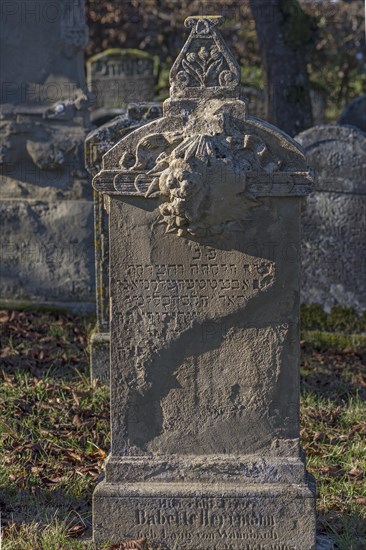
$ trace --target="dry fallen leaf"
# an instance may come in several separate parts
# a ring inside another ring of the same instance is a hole
[[[144,538],[140,538],[135,540],[127,541],[113,545],[109,547],[109,550],[144,550],[146,543],[146,539]]]
[[[344,471],[340,466],[335,465],[333,466],[327,466],[319,470],[319,473],[323,475],[327,475],[331,477],[339,478],[343,476],[345,472]]]
[[[78,537],[83,535],[85,531],[86,527],[81,523],[77,523],[69,528],[67,532],[69,537]]]
[[[72,396],[76,404],[76,405],[80,405],[80,403],[79,399],[77,395],[73,390],[72,392]]]
[[[44,476],[40,478],[43,484],[47,486],[54,486],[54,485],[62,482],[67,480],[67,477],[65,476],[51,478]]]
[[[325,438],[325,434],[322,430],[322,432],[317,432],[314,434],[313,441],[316,442],[321,441]]]
[[[75,414],[73,418],[72,423],[74,426],[79,427],[82,425],[82,422],[78,414]]]
[[[348,472],[349,476],[354,477],[352,478],[360,479],[363,477],[364,473],[363,469],[359,467],[352,467]]]
[[[9,312],[5,310],[0,310],[0,323],[4,323],[9,321]]]
[[[72,461],[70,462],[76,462],[74,461],[80,462],[82,461],[82,457],[74,452],[70,451],[65,451],[65,458],[66,460],[69,459]]]

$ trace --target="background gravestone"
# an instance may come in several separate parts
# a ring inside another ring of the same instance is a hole
[[[91,379],[98,379],[105,384],[109,382],[110,330],[109,297],[109,234],[108,199],[94,190],[94,223],[96,270],[96,287],[97,323],[90,341],[90,363]],[[160,103],[154,102],[129,103],[126,115],[120,116],[92,131],[87,137],[85,144],[85,154],[86,168],[93,177],[101,168],[103,155],[120,139],[128,133],[162,115],[162,107]]]
[[[0,230],[2,235],[0,293],[3,301],[27,301],[59,303],[80,309],[93,309],[94,295],[93,202],[84,165],[83,148],[85,137],[90,128],[87,108],[88,102],[83,64],[83,50],[88,38],[87,28],[84,21],[84,5],[82,0],[69,3],[59,0],[49,3],[29,0],[25,3],[8,3],[1,19],[1,57],[2,81],[0,103],[0,157],[1,171]]]
[[[87,80],[89,89],[95,94],[95,101],[92,106],[91,120],[96,124],[103,124],[115,116],[126,112],[128,103],[139,101],[152,101],[154,97],[155,82],[154,69],[154,58],[149,54],[140,50],[124,49],[109,49],[90,58],[87,62]]]
[[[366,95],[363,95],[354,99],[346,106],[342,112],[338,121],[338,124],[355,126],[365,132],[366,132]]]
[[[302,214],[303,237],[302,242],[302,302],[307,303],[319,303],[328,311],[332,306],[339,305],[351,307],[362,313],[366,306],[366,134],[351,126],[324,125],[312,128],[300,134],[295,138],[304,148],[309,164],[315,170],[315,190],[309,197]]]
[[[240,70],[216,29],[222,17],[187,18],[191,34],[170,71],[170,99],[164,103],[163,117],[128,134],[103,156],[103,168],[93,179],[93,187],[110,198],[111,398],[112,449],[106,464],[106,479],[96,487],[93,498],[93,534],[95,542],[147,537],[148,542],[186,549],[315,549],[315,493],[307,475],[299,440],[299,278],[300,202],[313,186],[303,153],[293,140],[272,126],[247,115],[247,106],[239,94]]]

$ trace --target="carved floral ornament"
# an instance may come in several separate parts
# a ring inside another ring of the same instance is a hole
[[[185,26],[192,29],[187,41],[172,67],[170,74],[171,96],[184,97],[198,97],[202,95],[209,95],[210,88],[220,87],[222,94],[224,87],[234,97],[238,97],[238,90],[240,79],[240,69],[215,27],[223,23],[223,17],[190,17],[186,19]]]
[[[103,169],[93,180],[94,189],[112,195],[129,195],[159,200],[159,211],[167,232],[174,232],[181,236],[193,235],[197,237],[221,233],[228,224],[232,225],[243,219],[248,219],[248,211],[260,203],[259,196],[299,196],[308,194],[312,187],[312,179],[307,171],[305,158],[299,146],[290,138],[269,124],[247,115],[247,105],[239,96],[239,69],[215,27],[222,21],[221,17],[196,17],[187,19],[186,25],[192,29],[190,35],[170,72],[171,98],[164,103],[164,116],[126,136],[103,157]]]

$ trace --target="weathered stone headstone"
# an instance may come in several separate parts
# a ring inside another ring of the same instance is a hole
[[[94,223],[96,271],[96,303],[97,323],[90,341],[90,370],[92,379],[98,379],[105,383],[109,382],[110,331],[109,300],[109,237],[108,202],[102,194],[94,190]],[[157,118],[162,115],[162,108],[160,103],[154,102],[129,103],[126,115],[121,115],[91,132],[86,138],[85,156],[86,166],[91,175],[96,175],[102,167],[102,157],[114,144],[131,131]]]
[[[344,125],[351,125],[357,127],[366,133],[366,95],[363,95],[354,99],[345,107],[340,116],[338,123]]]
[[[9,2],[4,4],[1,20],[0,44],[2,81],[0,103],[1,118],[0,155],[1,172],[0,231],[2,235],[0,293],[2,300],[22,302],[29,301],[58,303],[81,309],[94,307],[93,201],[83,157],[83,149],[85,137],[90,128],[83,62],[83,49],[89,37],[84,19],[84,0],[69,2],[59,0],[49,3],[27,0],[27,2]]]
[[[295,138],[304,148],[309,164],[315,170],[315,191],[310,195],[302,213],[302,275],[301,296],[303,303],[319,303],[328,311],[332,306],[341,305],[355,308],[359,313],[366,309],[366,134],[352,126],[322,125],[310,129],[300,134]]]
[[[132,539],[141,536],[174,549],[315,549],[315,488],[309,483],[299,442],[299,282],[300,202],[313,186],[303,153],[293,140],[272,126],[248,116],[246,103],[239,98],[240,70],[216,29],[222,17],[188,17],[191,33],[170,72],[170,99],[165,102],[163,117],[130,133],[104,155],[102,169],[93,180],[94,189],[110,198],[111,376],[111,411],[112,451],[106,463],[106,479],[96,487],[93,499],[93,532],[95,541]]]
[[[89,89],[95,94],[95,101],[92,106],[91,120],[96,124],[101,124],[120,114],[125,114],[128,103],[139,101],[152,101],[154,97],[155,78],[154,73],[154,60],[153,56],[141,50],[125,49],[109,49],[90,58],[87,62],[87,80]]]

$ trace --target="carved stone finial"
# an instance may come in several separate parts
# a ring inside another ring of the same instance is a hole
[[[184,24],[187,28],[191,28],[193,34],[198,35],[205,35],[210,33],[212,27],[216,26],[220,26],[224,21],[224,16],[191,16],[186,18]]]
[[[171,98],[223,98],[228,97],[239,98],[240,69],[221,36],[215,28],[225,20],[220,16],[196,16],[185,19],[185,26],[192,29],[188,39],[177,58],[170,72]]]

